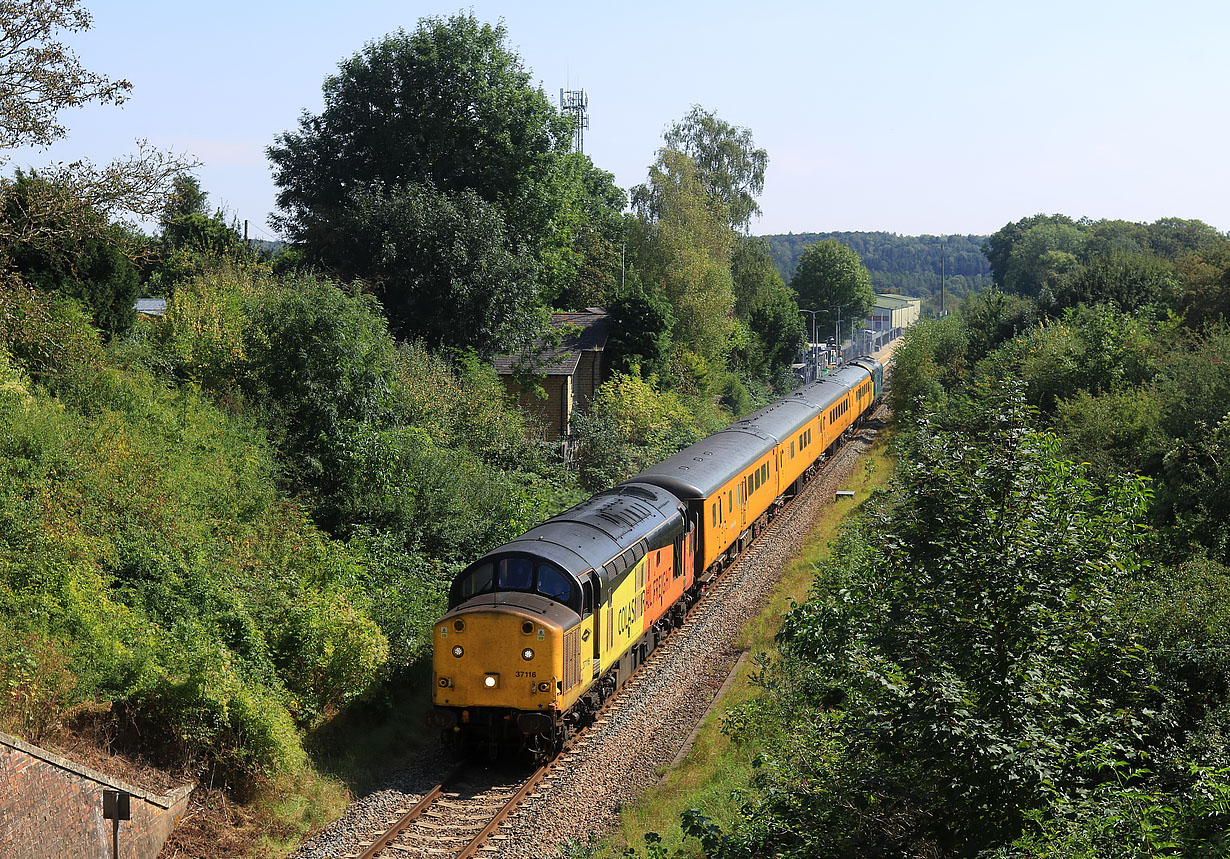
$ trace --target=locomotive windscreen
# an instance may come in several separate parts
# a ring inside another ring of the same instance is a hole
[[[455,580],[451,589],[449,603],[451,609],[476,596],[489,592],[508,591],[536,593],[567,605],[579,613],[581,609],[581,594],[576,582],[553,564],[524,555],[516,555],[492,560],[484,560],[464,572]]]

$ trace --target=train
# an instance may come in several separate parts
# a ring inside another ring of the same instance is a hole
[[[848,431],[870,413],[883,395],[883,365],[872,357],[860,357],[613,487],[590,498],[487,553],[462,570],[450,586],[447,612],[433,627],[433,704],[426,719],[447,741],[464,748],[484,747],[494,756],[511,747],[541,760],[555,756],[671,631],[683,623],[692,604],[811,477]]]

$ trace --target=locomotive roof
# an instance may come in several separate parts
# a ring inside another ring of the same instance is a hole
[[[512,608],[537,615],[540,622],[554,627],[562,631],[574,627],[581,619],[579,615],[567,605],[539,594],[516,591],[490,591],[472,597],[449,611],[445,618],[450,619],[472,613],[485,611],[495,607]]]
[[[634,484],[623,484],[586,500],[483,556],[475,564],[512,553],[520,553],[549,560],[578,579],[591,569],[596,571],[605,589],[646,553],[647,544],[663,544],[683,530],[685,525],[681,502],[659,486]],[[604,565],[617,558],[612,569],[604,570]],[[630,549],[633,553],[628,559],[621,556]]]

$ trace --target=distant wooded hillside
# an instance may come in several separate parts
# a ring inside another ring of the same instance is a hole
[[[924,298],[924,306],[931,308],[930,298],[934,295],[936,308],[939,302],[942,255],[946,262],[948,300],[958,300],[968,292],[981,290],[992,282],[990,265],[980,249],[986,237],[971,235],[934,236],[904,236],[886,232],[825,232],[766,236],[773,261],[783,278],[788,282],[794,274],[799,257],[808,245],[827,239],[836,239],[856,251],[869,272],[876,292],[901,294]]]

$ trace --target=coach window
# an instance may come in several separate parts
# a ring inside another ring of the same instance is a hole
[[[727,507],[727,511],[728,513],[733,511],[733,490],[728,490],[727,497],[728,504]]]

